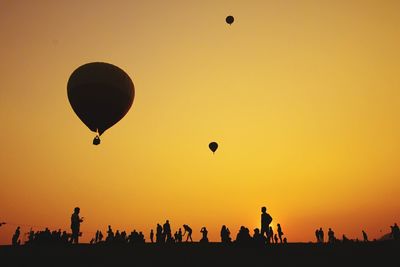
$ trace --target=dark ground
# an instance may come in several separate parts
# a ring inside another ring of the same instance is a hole
[[[185,243],[173,245],[160,246],[153,244],[148,244],[132,246],[82,245],[64,247],[56,246],[41,247],[35,246],[22,246],[18,247],[0,246],[0,266],[4,267],[13,266],[68,266],[75,267],[98,266],[400,266],[400,243],[388,242],[355,243],[330,245],[326,244],[295,243],[272,245],[262,248],[239,247],[234,245],[226,246],[219,243],[202,244],[196,243]]]

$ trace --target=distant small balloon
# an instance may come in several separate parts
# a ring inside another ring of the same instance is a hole
[[[227,22],[230,26],[234,21],[234,17],[230,15],[226,17],[226,24]]]
[[[211,142],[209,145],[209,148],[214,154],[215,152],[218,148],[218,144],[215,142]]]

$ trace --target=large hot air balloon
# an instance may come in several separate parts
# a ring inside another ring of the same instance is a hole
[[[210,143],[209,144],[209,148],[214,154],[216,150],[217,150],[218,146],[219,145],[215,142],[212,142]]]
[[[226,17],[226,24],[227,22],[230,26],[234,21],[234,17],[230,15]]]
[[[129,76],[121,69],[111,64],[100,62],[93,62],[81,66],[72,73],[68,81],[67,87],[68,99],[74,111],[83,123],[92,131],[98,133],[92,144],[96,145],[100,143],[99,137],[109,128],[115,124],[126,115],[133,103],[135,91],[133,83]]]

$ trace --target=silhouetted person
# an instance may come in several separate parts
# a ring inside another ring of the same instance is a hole
[[[155,242],[154,241],[154,234],[153,229],[151,229],[150,236],[151,243]]]
[[[398,226],[397,223],[394,223],[393,227],[392,225],[391,228],[391,235],[394,240],[399,241],[400,239],[400,231]]]
[[[267,211],[266,207],[262,207],[261,210],[262,211],[261,218],[261,234],[262,236],[267,235],[267,238],[268,240],[269,226],[272,221],[272,217],[267,213]]]
[[[178,236],[177,242],[182,242],[182,232],[181,228],[179,228],[177,238]]]
[[[283,240],[283,243],[286,244],[287,243],[287,239],[286,236]]]
[[[98,241],[99,243],[102,242],[103,236],[103,235],[101,231],[99,231]]]
[[[79,243],[78,238],[79,240],[80,230],[80,224],[84,221],[82,220],[84,219],[79,217],[80,208],[78,207],[77,206],[74,210],[74,212],[71,216],[71,222],[72,238],[71,243],[75,243],[77,244]]]
[[[253,237],[253,243],[257,246],[261,246],[265,244],[265,237],[261,235],[259,228],[255,228],[254,230]]]
[[[278,222],[277,227],[277,231],[280,242],[281,244],[282,242],[282,237],[284,233],[282,231],[281,226]]]
[[[187,225],[185,224],[183,225],[184,231],[183,237],[187,232],[187,235],[186,242],[188,242],[189,238],[191,242],[193,242],[192,237],[192,229]]]
[[[28,235],[28,243],[32,243],[34,240],[35,233],[34,232],[32,229],[33,228],[31,228]]]
[[[163,226],[163,228],[164,240],[168,241],[172,238],[171,229],[169,222],[169,220],[166,220],[166,221]]]
[[[368,242],[368,238],[367,233],[363,230],[362,229],[363,238],[364,242]]]
[[[252,239],[249,232],[249,229],[243,226],[241,226],[239,231],[236,237],[236,243],[237,243],[243,246],[247,246],[251,245],[252,241]],[[260,234],[260,235],[264,240],[265,236]]]
[[[322,226],[319,230],[319,241],[320,243],[324,243],[324,232],[322,228]]]
[[[63,231],[62,235],[61,236],[61,243],[66,244],[68,243],[68,239],[69,239],[68,235],[66,231]]]
[[[178,236],[178,232],[177,230],[174,234],[174,238],[175,242],[178,242],[179,237]]]
[[[223,225],[221,229],[221,234],[220,232],[221,238],[221,242],[224,243],[229,243],[231,241],[229,229],[224,225]]]
[[[121,240],[121,235],[118,229],[115,234],[114,240],[112,241],[120,242]]]
[[[107,235],[106,240],[106,242],[112,242],[114,239],[114,233],[110,225],[108,225]]]
[[[276,233],[274,236],[275,245],[276,244],[278,243],[278,237]]]
[[[99,241],[99,232],[101,231],[97,230],[95,236],[93,244],[94,243],[98,243]]]
[[[20,229],[19,225],[16,229],[14,234],[12,238],[12,245],[16,246],[20,244],[19,238],[20,234]]]
[[[202,233],[202,237],[200,241],[202,243],[208,243],[208,235],[207,237],[208,233],[208,229],[207,231],[206,227],[201,227],[203,228],[199,231]]]
[[[159,224],[157,224],[156,231],[156,243],[162,243],[163,241],[163,230],[161,225]]]
[[[317,229],[315,230],[315,234],[317,241],[315,242],[320,243],[320,238],[319,229]]]
[[[329,227],[328,236],[328,241],[329,243],[333,243],[335,242],[335,238],[333,230],[330,228]]]
[[[267,243],[273,243],[273,241],[274,233],[272,228],[270,225],[267,235]]]

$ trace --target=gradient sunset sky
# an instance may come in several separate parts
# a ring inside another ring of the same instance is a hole
[[[72,210],[78,205],[85,220],[82,225],[83,241],[89,241],[97,229],[104,231],[109,224],[115,229],[144,231],[147,241],[150,229],[169,218],[173,232],[186,223],[194,229],[194,239],[199,240],[201,226],[207,226],[211,241],[218,241],[222,223],[229,227],[235,239],[239,226],[259,227],[261,205],[266,206],[273,219],[273,228],[280,222],[289,242],[314,240],[314,229],[332,227],[339,238],[344,233],[350,238],[362,238],[361,229],[366,230],[371,239],[387,233],[391,224],[400,220],[400,1],[361,0],[313,1],[222,0],[62,1],[36,1],[0,0],[0,122],[0,220],[11,223],[0,228],[0,244],[10,243],[16,225],[23,225],[22,234],[33,228],[69,229]],[[92,146],[94,134],[77,118],[68,101],[66,85],[70,74],[80,65],[94,61],[110,62],[125,70],[135,83],[136,93],[132,108],[120,122],[103,134],[101,146]],[[210,141],[217,141],[220,146],[214,156],[207,148]],[[224,22],[227,15],[236,16],[231,27]]]

